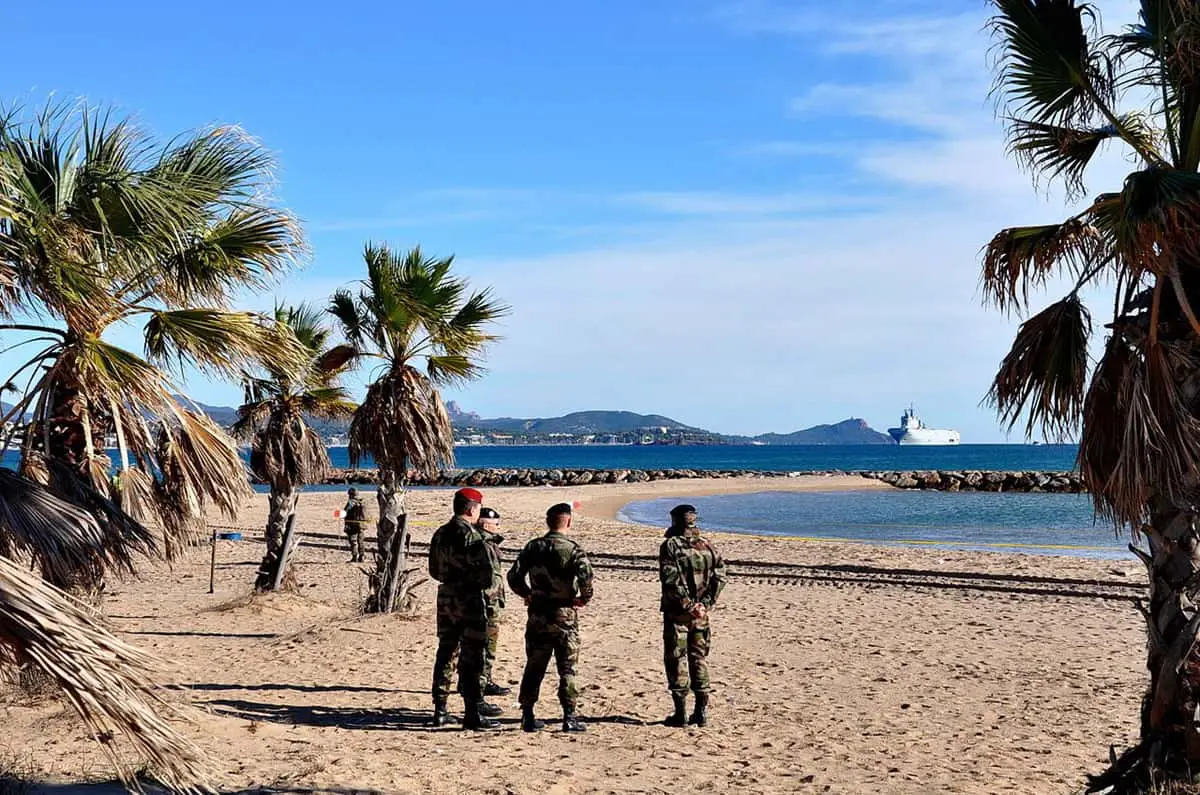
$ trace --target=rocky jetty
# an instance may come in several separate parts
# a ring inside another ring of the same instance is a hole
[[[521,486],[576,486],[589,484],[626,483],[689,479],[720,479],[749,477],[771,479],[804,476],[823,476],[856,475],[886,483],[897,488],[952,491],[1025,492],[1079,493],[1086,491],[1078,474],[1067,472],[962,471],[844,471],[770,472],[746,470],[704,470],[682,469],[658,470],[632,470],[491,468],[446,470],[433,477],[412,479],[413,485],[438,486],[510,487]],[[325,484],[369,485],[377,483],[378,473],[373,469],[339,469],[332,472]]]
[[[820,473],[810,472],[798,473],[743,470],[694,470],[688,469],[650,470],[542,469],[514,468],[510,469],[491,468],[487,469],[460,469],[443,471],[434,477],[410,478],[412,485],[439,486],[509,487],[530,486],[574,486],[590,484],[645,482],[663,480],[757,477],[766,479],[825,474],[848,474],[841,472]],[[324,482],[328,484],[374,484],[378,482],[378,471],[373,469],[340,469],[334,470]]]
[[[898,488],[950,491],[1025,492],[1081,493],[1087,490],[1080,477],[1076,473],[1066,472],[970,471],[931,471],[902,471],[860,472],[863,477],[878,480]]]

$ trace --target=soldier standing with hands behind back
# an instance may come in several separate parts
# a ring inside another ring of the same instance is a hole
[[[564,534],[571,524],[572,508],[565,502],[549,507],[546,515],[547,533],[528,542],[509,571],[507,581],[512,591],[523,599],[528,606],[526,633],[526,664],[518,698],[523,710],[522,727],[525,732],[539,731],[545,725],[536,719],[534,711],[544,676],[551,656],[555,656],[559,678],[558,696],[563,710],[562,731],[581,732],[587,728],[576,716],[578,694],[575,678],[580,646],[577,608],[587,604],[593,596],[592,567],[583,548]]]
[[[447,706],[454,654],[458,651],[458,687],[465,704],[464,729],[496,729],[500,725],[486,714],[497,714],[499,710],[483,702],[484,668],[487,626],[486,593],[492,586],[494,569],[491,551],[475,524],[478,519],[483,498],[480,492],[472,488],[462,488],[453,497],[453,518],[436,531],[431,539],[428,566],[430,576],[439,582],[437,594],[437,624],[438,644],[433,673],[432,695],[434,704],[433,726],[444,726],[451,721]]]
[[[499,533],[501,515],[494,509],[484,506],[480,512],[477,526],[484,537],[485,542],[491,547],[494,570],[492,585],[485,595],[487,599],[487,638],[484,671],[485,679],[484,696],[505,696],[510,694],[510,689],[494,682],[493,672],[497,648],[501,617],[505,606],[504,576],[501,564],[500,546],[505,538]]]
[[[725,563],[714,546],[700,536],[696,521],[696,508],[683,503],[670,511],[672,522],[660,547],[659,563],[661,590],[661,608],[664,618],[664,662],[668,684],[674,704],[674,713],[663,722],[669,726],[706,725],[709,688],[707,657],[710,647],[709,611],[713,608],[726,582]],[[690,718],[686,718],[686,701],[689,684],[695,695],[695,709]]]

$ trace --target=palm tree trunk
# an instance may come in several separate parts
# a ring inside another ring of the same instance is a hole
[[[42,453],[46,458],[65,465],[71,473],[89,485],[96,486],[91,477],[91,427],[88,402],[71,368],[61,361],[59,373],[46,391],[41,416],[36,418],[41,424],[40,433],[34,435],[34,447],[42,447]],[[94,565],[78,569],[65,576],[46,574],[45,579],[58,588],[98,608],[105,585],[103,574],[103,563],[97,559]],[[35,433],[32,426],[27,432]]]
[[[395,610],[404,593],[405,567],[408,545],[408,534],[405,509],[405,492],[395,470],[381,470],[377,496],[379,515],[377,525],[376,568],[371,577],[371,594],[367,607],[368,612],[388,613]]]
[[[1141,527],[1150,552],[1129,545],[1146,566],[1150,583],[1148,605],[1140,600],[1136,605],[1146,621],[1148,638],[1147,667],[1151,679],[1142,705],[1139,743],[1118,758],[1110,753],[1112,767],[1100,776],[1090,777],[1088,792],[1096,792],[1112,787],[1113,794],[1151,792],[1154,784],[1165,780],[1192,781],[1200,767],[1200,647],[1196,646],[1200,630],[1200,513],[1176,507],[1164,499],[1155,498],[1150,523]]]
[[[268,591],[274,589],[276,581],[287,572],[280,571],[283,558],[285,532],[295,513],[300,491],[292,487],[284,487],[272,486],[268,501],[269,509],[265,535],[267,547],[265,555],[258,571],[255,586],[256,591]]]

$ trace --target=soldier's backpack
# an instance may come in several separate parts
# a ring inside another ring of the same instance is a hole
[[[365,507],[362,500],[354,499],[348,503],[344,519],[347,522],[353,522],[360,523],[365,521]]]

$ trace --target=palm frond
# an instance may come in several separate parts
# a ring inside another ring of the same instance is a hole
[[[272,367],[294,371],[303,368],[306,356],[305,350],[285,328],[252,312],[232,312],[209,309],[184,309],[151,313],[145,329],[146,351],[149,362],[165,367],[190,365],[204,371],[233,378],[260,362],[269,362]]]
[[[358,351],[351,345],[338,345],[327,350],[319,356],[314,365],[314,369],[324,375],[334,375],[339,373],[355,362],[359,355]]]
[[[308,389],[297,397],[297,403],[301,411],[307,416],[325,419],[343,419],[352,416],[358,405],[352,401],[349,391],[339,386]]]
[[[1043,286],[1049,277],[1064,269],[1077,275],[1104,255],[1104,240],[1097,228],[1087,220],[1077,217],[1061,223],[1005,229],[996,235],[984,251],[982,280],[985,299],[1002,310],[1019,309],[1028,304],[1030,289]]]
[[[1093,6],[1073,0],[993,0],[997,13],[991,20],[992,31],[1000,40],[997,88],[1003,91],[1018,116],[1041,122],[1067,124],[1089,120],[1097,111],[1097,102],[1111,102],[1113,94],[1113,77],[1110,66],[1101,53],[1094,51],[1089,40],[1089,30],[1096,22]]]
[[[1016,119],[1011,120],[1009,126],[1009,151],[1036,178],[1047,177],[1053,180],[1062,180],[1067,189],[1069,198],[1079,197],[1084,191],[1083,174],[1103,142],[1115,138],[1120,138],[1123,130],[1135,138],[1144,148],[1153,148],[1155,144],[1153,133],[1141,116],[1130,114],[1120,118],[1120,127],[1112,123],[1097,127],[1084,128]]]
[[[109,553],[105,548],[107,537],[92,514],[63,499],[44,485],[27,479],[6,468],[0,468],[0,530],[14,543],[15,551],[31,554],[51,580],[62,582],[70,580],[75,571],[90,566],[97,559],[106,557]]]
[[[336,318],[347,341],[358,350],[364,350],[367,342],[373,337],[371,320],[355,297],[350,291],[342,289],[334,292],[330,300],[329,312]]]
[[[280,490],[289,490],[297,486],[321,481],[328,475],[330,463],[325,442],[297,415],[280,414],[272,417],[265,428],[256,435],[252,446],[250,463],[252,472],[263,481]]]
[[[1120,194],[1107,194],[1097,199],[1091,212],[1094,223],[1113,239],[1125,262],[1137,272],[1147,271],[1161,275],[1170,271],[1177,260],[1194,260],[1200,256],[1200,174],[1165,168],[1151,168],[1130,173]]]
[[[159,661],[121,641],[97,624],[85,608],[7,559],[0,556],[0,654],[10,662],[35,666],[52,678],[115,763],[120,779],[132,789],[138,786],[136,771],[126,767],[117,750],[123,741],[131,746],[137,759],[147,762],[157,779],[174,792],[214,792],[210,783],[212,774],[199,750],[172,728],[165,718],[173,711],[151,676]]]
[[[237,209],[208,225],[185,245],[163,257],[155,270],[145,274],[139,284],[147,291],[175,305],[205,305],[226,306],[233,292],[245,287],[260,288],[266,286],[271,278],[292,265],[307,249],[295,218],[282,211],[266,208]]]
[[[348,437],[348,453],[353,467],[366,455],[371,456],[380,468],[396,472],[434,473],[452,463],[454,451],[452,427],[442,399],[433,384],[417,369],[407,365],[397,373],[390,373],[371,385],[363,402],[354,415]]]
[[[1080,443],[1079,466],[1099,513],[1117,522],[1136,527],[1148,519],[1147,508],[1152,492],[1172,501],[1194,500],[1195,475],[1200,464],[1200,422],[1193,416],[1180,390],[1178,373],[1197,371],[1200,361],[1191,341],[1147,344],[1137,331],[1128,325],[1115,328],[1089,388],[1084,410],[1085,433]],[[1137,342],[1128,341],[1126,334],[1137,335]]]
[[[1090,314],[1076,295],[1072,294],[1030,318],[1021,325],[1010,351],[1003,360],[987,398],[999,412],[1002,420],[1010,429],[1026,414],[1026,436],[1031,437],[1035,428],[1041,427],[1050,437],[1063,438],[1078,425],[1081,418],[1088,371],[1088,343],[1091,332]]]
[[[47,474],[46,487],[67,502],[80,508],[92,516],[102,532],[101,543],[86,567],[82,567],[77,571],[89,571],[97,577],[105,569],[114,569],[120,572],[133,573],[135,559],[144,556],[148,557],[157,554],[158,547],[150,530],[138,520],[124,511],[108,494],[97,489],[88,474],[53,458],[46,457],[42,464]]]

